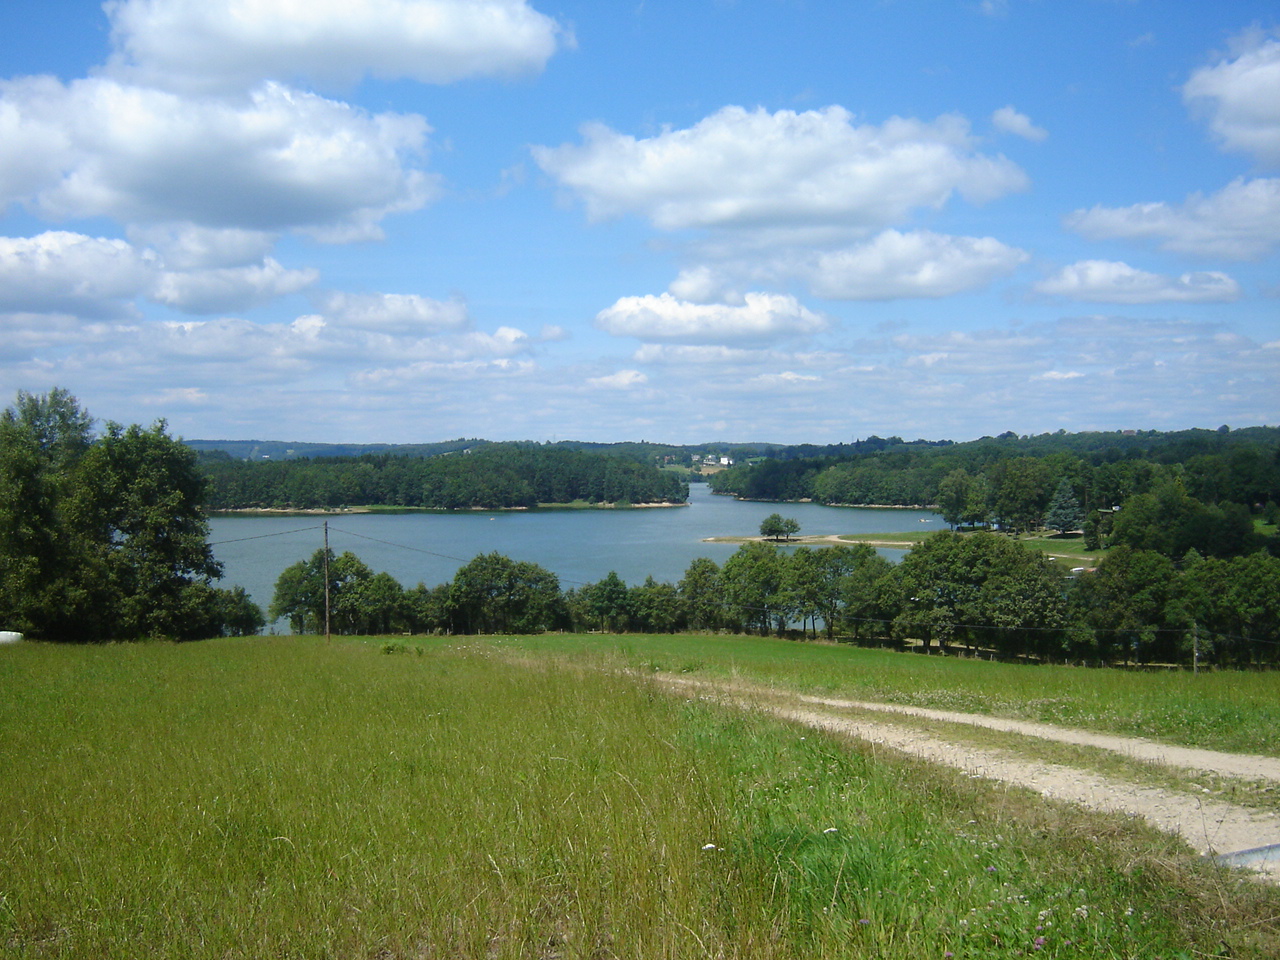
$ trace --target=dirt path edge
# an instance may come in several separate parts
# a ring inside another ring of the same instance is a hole
[[[1049,798],[1078,804],[1090,809],[1143,817],[1161,830],[1179,835],[1197,852],[1250,868],[1272,882],[1280,883],[1280,816],[1273,812],[1251,809],[1205,797],[1138,784],[1063,765],[1022,759],[1004,751],[963,745],[892,722],[840,715],[832,711],[854,709],[913,716],[984,727],[1050,740],[1095,747],[1154,762],[1254,779],[1280,780],[1280,759],[1180,747],[1062,727],[945,711],[799,695],[777,690],[662,676],[657,680],[668,688],[703,692],[744,708],[757,709],[808,726],[882,745],[919,758],[963,770],[968,774],[1034,790]]]

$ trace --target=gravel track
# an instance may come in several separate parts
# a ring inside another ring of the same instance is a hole
[[[1148,786],[1060,764],[1028,760],[1004,750],[959,744],[933,732],[925,733],[894,721],[844,715],[838,711],[856,710],[915,717],[993,729],[1028,737],[1096,748],[1140,760],[1253,781],[1264,780],[1280,782],[1280,759],[1203,750],[1052,725],[923,708],[785,694],[776,690],[677,678],[660,678],[666,685],[681,689],[694,689],[819,729],[854,737],[965,771],[970,775],[1028,788],[1053,799],[1075,803],[1090,809],[1143,817],[1162,830],[1180,835],[1191,847],[1204,855],[1223,856],[1280,845],[1280,815],[1188,793]],[[1280,884],[1280,853],[1280,849],[1236,860]]]

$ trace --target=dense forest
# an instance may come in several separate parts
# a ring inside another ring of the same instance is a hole
[[[905,443],[894,437],[860,451],[751,461],[712,475],[708,481],[716,492],[754,500],[812,500],[828,504],[933,506],[954,526],[1000,525],[1005,530],[1026,530],[1047,526],[1062,530],[1083,529],[1094,546],[1121,545],[1153,549],[1178,559],[1191,548],[1206,556],[1237,556],[1267,546],[1254,531],[1254,517],[1274,522],[1280,497],[1280,429],[1263,427],[1232,431],[1225,428],[1164,433],[1065,433],[1019,438],[1012,434],[959,444]]]
[[[478,509],[527,508],[549,503],[638,504],[685,502],[688,496],[687,483],[680,475],[660,470],[650,462],[547,445],[507,443],[486,443],[431,457],[370,454],[360,456],[248,461],[236,460],[223,450],[201,453],[200,462],[209,484],[206,504],[209,509],[309,509],[359,505],[445,509]]]

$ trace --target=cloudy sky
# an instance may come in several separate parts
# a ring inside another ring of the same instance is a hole
[[[98,417],[144,424],[161,417],[186,438],[415,442],[447,438],[835,442],[876,434],[960,440],[1002,432],[1280,424],[1280,15],[1273,0],[1076,0],[109,0],[5,0],[0,6],[0,401],[61,385]]]

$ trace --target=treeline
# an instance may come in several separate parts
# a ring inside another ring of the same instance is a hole
[[[1068,578],[1041,553],[999,533],[945,533],[927,538],[896,566],[865,545],[784,551],[763,541],[744,545],[721,566],[706,557],[694,561],[677,584],[653,580],[629,586],[613,572],[596,582],[567,589],[546,568],[493,553],[474,558],[449,583],[405,589],[387,573],[374,573],[353,554],[328,555],[330,630],[350,634],[438,633],[457,634],[531,633],[551,630],[666,633],[719,631],[836,638],[862,643],[958,650],[980,655],[1093,664],[1210,664],[1236,666],[1280,663],[1280,559],[1261,553],[1225,560],[1192,556],[1179,566],[1155,551],[1118,547],[1092,572]],[[325,629],[325,554],[323,550],[283,571],[269,615],[287,618],[295,632],[318,633]]]
[[[20,391],[16,404],[0,414],[0,629],[20,631],[34,639],[75,642],[166,638],[176,640],[259,633],[265,624],[262,613],[241,588],[221,589],[211,585],[222,572],[206,542],[208,526],[203,513],[204,481],[192,451],[166,433],[163,420],[149,428],[108,423],[100,436],[93,435],[93,420],[68,392],[58,389],[39,397]]]
[[[731,468],[708,479],[715,492],[756,500],[812,500],[826,504],[935,506],[952,525],[1001,525],[1004,529],[1023,530],[1047,526],[1055,498],[1079,511],[1079,524],[1099,546],[1124,545],[1155,549],[1177,558],[1190,548],[1212,556],[1240,556],[1265,545],[1253,533],[1253,516],[1274,521],[1280,499],[1280,429],[1250,428],[1242,431],[1208,430],[1134,436],[1103,434],[1057,434],[1034,438],[1003,437],[952,445],[893,444],[849,456],[767,460]]]
[[[430,458],[373,454],[360,456],[272,461],[236,461],[222,451],[201,454],[201,466],[210,485],[205,505],[210,509],[311,509],[358,505],[443,509],[490,509],[535,507],[540,503],[587,503],[636,504],[683,502],[688,498],[688,484],[678,475],[635,460],[544,445],[507,443],[490,444]]]

